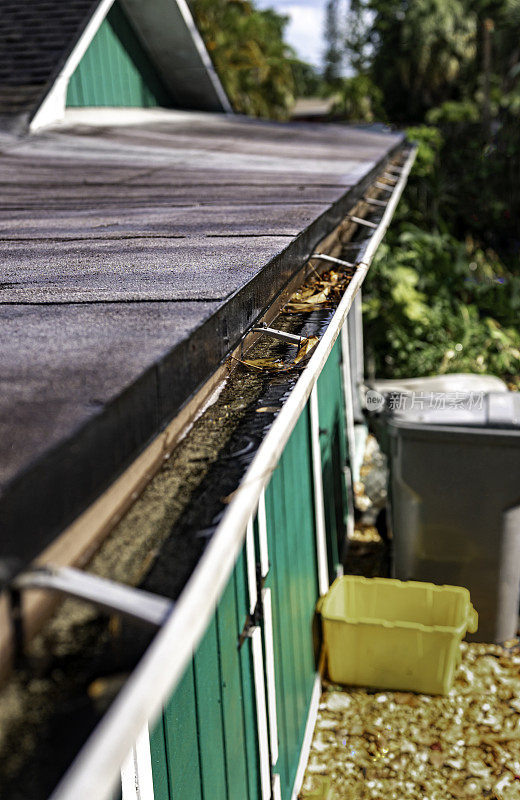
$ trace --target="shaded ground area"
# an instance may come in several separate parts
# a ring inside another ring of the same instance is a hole
[[[345,565],[345,573],[367,577],[391,577],[391,544],[388,539],[386,524],[387,482],[388,476],[387,460],[374,436],[370,434],[367,438],[363,462],[360,471],[360,480],[354,484],[354,503],[356,511],[356,519],[354,531],[348,542]]]

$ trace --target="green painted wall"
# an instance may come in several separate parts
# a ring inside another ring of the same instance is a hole
[[[68,88],[66,104],[70,107],[99,106],[140,107],[171,106],[171,100],[147,53],[145,52],[121,6],[116,1],[103,22],[70,80]]]
[[[317,385],[320,427],[320,442],[327,537],[329,576],[331,582],[336,576],[336,571],[343,559],[347,516],[347,491],[344,468],[347,463],[347,447],[346,424],[343,384],[341,340],[339,336],[318,379]]]
[[[302,413],[266,490],[266,510],[270,568],[265,585],[272,589],[275,673],[277,684],[277,715],[279,755],[274,771],[281,775],[282,800],[290,799],[299,759],[307,718],[316,669],[313,648],[312,630],[315,606],[318,596],[312,467],[309,410],[307,406]]]
[[[255,701],[251,641],[247,638],[239,651],[237,645],[238,637],[243,628],[249,608],[245,556],[241,554],[225,591],[203,639],[183,678],[171,698],[150,737],[155,800],[260,800],[260,792]]]

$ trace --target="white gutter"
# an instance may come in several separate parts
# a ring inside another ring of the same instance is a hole
[[[363,257],[314,353],[258,450],[211,540],[176,604],[174,611],[157,635],[112,705],[89,739],[52,795],[50,800],[109,800],[118,780],[120,768],[144,726],[153,723],[180,679],[207,627],[228,581],[244,541],[249,520],[257,507],[260,496],[280,458],[285,446],[319,376],[345,321],[353,300],[363,282],[376,251],[388,228],[404,188],[416,154],[416,147],[409,155],[380,222],[368,244]]]
[[[310,408],[311,446],[315,515],[315,523],[317,559],[318,587],[320,596],[324,596],[329,588],[329,569],[327,549],[325,514],[321,455],[318,396],[318,387],[316,382],[311,391],[309,404]]]

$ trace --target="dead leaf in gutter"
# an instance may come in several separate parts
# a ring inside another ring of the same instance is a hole
[[[319,340],[316,336],[306,338],[302,337],[301,342],[296,355],[292,361],[284,362],[279,359],[271,359],[267,358],[255,359],[233,359],[245,366],[260,372],[283,372],[291,370],[308,358]]]
[[[316,336],[312,336],[303,340],[294,359],[294,363],[297,364],[304,360],[304,359],[308,357],[317,344],[320,339]]]
[[[314,285],[314,286],[302,291],[299,291],[292,295],[291,302],[316,303],[322,303],[327,301],[331,288],[329,285],[319,286]]]
[[[284,309],[284,313],[301,313],[303,312],[308,313],[314,311],[321,310],[325,307],[329,307],[324,305],[313,305],[305,303],[294,303],[290,302]]]
[[[286,365],[279,359],[260,358],[258,359],[236,359],[241,364],[252,369],[262,372],[268,371],[269,372],[286,370]]]

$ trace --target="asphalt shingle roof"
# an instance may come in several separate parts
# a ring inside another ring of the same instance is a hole
[[[67,57],[100,0],[0,0],[0,115],[6,117],[33,113]]]
[[[277,124],[217,115],[161,111],[145,116],[142,124],[64,127],[22,139],[4,136],[0,144],[0,247],[2,251],[0,278],[0,515],[2,522],[0,557],[15,555],[25,534],[37,544],[49,539],[94,499],[207,378],[308,257],[317,243],[337,225],[401,141],[403,136],[332,125]]]

